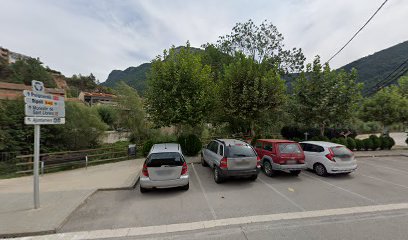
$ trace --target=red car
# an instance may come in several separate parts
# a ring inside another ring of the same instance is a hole
[[[305,162],[305,156],[303,151],[299,143],[292,141],[286,140],[264,139],[258,139],[254,147],[258,155],[261,159],[261,164],[262,168],[267,176],[274,176],[277,171],[285,171],[297,176],[302,170],[307,168]]]

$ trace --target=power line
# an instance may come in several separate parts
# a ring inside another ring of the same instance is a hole
[[[362,30],[374,17],[379,11],[386,3],[389,0],[385,0],[380,6],[374,13],[366,22],[352,37],[348,42],[333,55],[326,63],[328,63],[335,57],[351,42]]]

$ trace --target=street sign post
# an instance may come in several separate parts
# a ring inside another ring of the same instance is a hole
[[[25,104],[25,114],[26,116],[24,120],[25,124],[30,125],[34,125],[34,165],[33,170],[34,182],[34,208],[36,209],[40,207],[39,189],[39,166],[40,144],[40,125],[61,124],[65,124],[65,108],[64,97],[44,93],[44,85],[41,81],[32,80],[32,91],[25,90],[23,91]]]

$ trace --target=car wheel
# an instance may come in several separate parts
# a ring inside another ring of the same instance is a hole
[[[272,166],[270,162],[269,161],[265,161],[263,165],[264,172],[267,176],[271,177],[275,175],[275,171],[272,168]]]
[[[187,191],[189,188],[189,182],[188,184],[182,187],[182,191],[183,190]]]
[[[257,175],[253,175],[249,178],[251,181],[255,181],[257,179],[258,175],[256,174]]]
[[[300,174],[301,170],[293,170],[289,172],[291,173],[290,174],[294,176],[298,176]]]
[[[204,167],[208,167],[208,165],[205,161],[203,156],[201,153],[201,165]]]
[[[324,165],[323,165],[319,163],[318,163],[314,165],[314,170],[317,175],[321,176],[325,176],[327,175],[327,171]]]
[[[219,169],[216,165],[214,168],[214,181],[218,184],[223,182],[223,180],[224,180],[219,171]]]
[[[140,191],[141,193],[145,193],[149,191],[149,190],[140,186]]]

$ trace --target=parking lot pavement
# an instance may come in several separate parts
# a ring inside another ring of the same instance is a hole
[[[367,206],[382,204],[406,203],[408,198],[408,175],[403,173],[408,165],[408,158],[401,157],[379,158],[362,158],[358,160],[359,164],[358,170],[354,173],[347,175],[320,177],[309,171],[304,171],[297,177],[281,174],[273,178],[268,177],[261,173],[256,181],[251,181],[247,179],[233,179],[221,184],[216,184],[213,179],[213,175],[210,168],[205,168],[198,164],[189,164],[190,182],[190,189],[186,191],[175,189],[153,191],[146,194],[141,194],[137,186],[135,190],[106,191],[100,192],[94,195],[79,209],[74,213],[59,232],[65,232],[104,229],[151,226],[241,217],[272,214]]]

